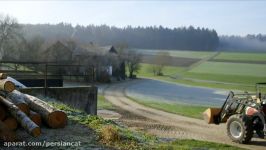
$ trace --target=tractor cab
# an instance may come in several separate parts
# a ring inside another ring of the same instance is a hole
[[[263,106],[263,111],[265,115],[266,113],[266,83],[257,83],[256,86],[256,96],[258,100],[259,103],[260,101],[262,108]]]

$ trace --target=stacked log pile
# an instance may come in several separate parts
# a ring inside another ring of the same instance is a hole
[[[66,126],[67,120],[67,115],[63,112],[53,107],[44,101],[40,100],[40,99],[30,95],[22,93],[15,89],[15,84],[10,81],[6,80],[6,74],[0,72],[0,140],[5,141],[16,141],[16,136],[15,132],[18,127],[22,128],[33,137],[38,137],[41,133],[41,128],[42,124],[46,125],[51,128],[62,128]]]

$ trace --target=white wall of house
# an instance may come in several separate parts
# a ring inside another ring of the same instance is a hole
[[[112,66],[108,66],[107,71],[109,76],[112,76]]]

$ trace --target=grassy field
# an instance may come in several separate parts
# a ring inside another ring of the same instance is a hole
[[[137,75],[139,76],[163,80],[165,81],[179,83],[197,86],[201,86],[215,88],[219,88],[237,90],[243,90],[254,91],[254,87],[255,83],[262,82],[266,82],[266,64],[255,64],[251,62],[259,61],[266,61],[266,53],[251,53],[229,52],[222,52],[218,55],[213,58],[208,58],[216,52],[189,51],[181,51],[167,50],[172,56],[176,56],[188,58],[199,58],[203,60],[199,64],[195,65],[179,67],[173,66],[166,66],[163,71],[164,76],[154,76],[150,64],[141,64],[142,68]],[[144,54],[156,54],[156,53],[165,50],[146,50],[138,49],[138,51]],[[213,60],[222,60],[226,62],[218,62],[208,61],[208,59]],[[225,61],[228,60],[228,62]]]
[[[138,72],[138,74],[143,76],[150,77],[148,76],[152,77],[154,76],[154,75],[152,71],[152,65],[150,64],[146,64],[142,63],[141,65],[141,69]],[[163,71],[164,75],[175,75],[184,71],[186,69],[182,67],[181,67],[165,66]]]
[[[198,58],[202,59],[208,57],[216,52],[199,51],[195,51],[179,50],[159,50],[143,49],[133,49],[143,54],[148,55],[155,55],[159,52],[167,52],[171,55],[170,56],[176,57],[193,58]]]
[[[150,71],[151,65],[149,64],[141,64],[141,68],[138,73],[137,75],[140,77],[152,78],[153,79],[165,81],[173,83],[178,83],[190,85],[195,86],[201,86],[213,88],[217,88],[233,90],[253,91],[255,90],[254,85],[255,83],[259,82],[266,81],[266,77],[241,76],[231,75],[214,74],[204,73],[199,73],[187,72],[185,68],[179,67],[167,67],[163,70],[164,76],[154,76],[151,70]],[[219,82],[225,82],[230,84],[218,83]],[[172,78],[168,76],[173,76],[177,78]]]
[[[231,60],[235,60],[246,61],[266,61],[266,53],[241,53],[237,52],[239,53],[227,52],[223,52],[221,53],[213,59]]]
[[[256,77],[266,77],[266,65],[264,64],[254,64],[240,63],[236,63],[218,62],[205,62],[200,65],[196,67],[189,71],[189,72],[196,73],[217,74],[228,75],[249,76]]]
[[[202,112],[207,109],[207,107],[199,106],[193,106],[189,105],[181,104],[170,102],[168,103],[164,101],[165,102],[160,102],[153,100],[142,100],[131,97],[127,97],[130,99],[136,102],[145,106],[151,107],[157,109],[172,113],[184,116],[195,118],[202,119]]]
[[[251,86],[255,85],[255,83],[261,82],[265,82],[266,80],[266,76],[262,77],[252,76],[232,75],[217,74],[201,73],[186,72],[184,75],[186,78],[190,78],[202,80],[211,81],[216,81],[220,82],[233,83],[238,84],[251,85]]]

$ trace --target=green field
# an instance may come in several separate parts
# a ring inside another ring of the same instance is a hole
[[[236,63],[218,62],[205,62],[200,65],[196,67],[189,71],[189,72],[196,73],[214,74],[225,75],[234,75],[243,76],[262,77],[266,77],[266,65],[264,64],[254,64],[240,63]]]
[[[266,80],[266,76],[262,77],[252,76],[232,75],[218,74],[204,73],[200,73],[186,72],[184,75],[184,77],[194,79],[196,79],[213,82],[214,81],[220,82],[233,83],[247,85],[254,85],[256,83],[261,82],[265,82]]]
[[[222,52],[218,54],[217,52],[190,51],[171,50],[166,50],[172,56],[177,56],[187,58],[199,58],[202,60],[188,67],[180,67],[166,66],[163,70],[163,76],[154,76],[152,70],[152,65],[148,64],[141,64],[141,68],[137,74],[138,76],[156,79],[165,81],[170,82],[186,84],[196,86],[201,86],[215,88],[220,88],[234,90],[241,90],[254,91],[254,84],[260,82],[266,82],[266,64],[253,63],[256,62],[266,61],[266,53],[252,53],[230,52]],[[164,50],[148,50],[138,49],[136,50],[144,54],[151,54],[156,55],[157,52],[166,51]],[[210,60],[219,60],[219,59],[225,62],[216,62]],[[212,58],[216,52],[218,55]]]
[[[195,86],[201,86],[213,88],[219,88],[233,90],[253,91],[255,90],[254,85],[255,83],[260,82],[266,81],[266,77],[260,77],[232,75],[215,74],[205,73],[201,73],[187,72],[185,68],[177,67],[172,67],[168,66],[163,70],[164,76],[154,76],[150,68],[153,65],[147,64],[141,64],[141,68],[138,73],[137,75],[140,77],[152,78],[153,79],[160,80],[173,83],[178,83],[190,85]],[[172,76],[176,78],[174,78],[170,77]],[[220,82],[222,83],[217,83]],[[228,83],[230,84],[225,84]]]
[[[147,77],[153,77],[154,75],[152,71],[152,66],[151,64],[147,64],[141,63],[141,68],[138,72],[139,75]],[[163,70],[164,75],[175,75],[180,73],[184,71],[186,69],[182,67],[181,67],[165,66]]]
[[[176,57],[193,58],[197,58],[202,59],[208,57],[216,52],[199,51],[195,51],[181,50],[158,50],[142,49],[133,49],[143,54],[150,55],[155,55],[160,52],[167,52],[171,55],[170,56]]]
[[[248,61],[266,61],[266,53],[241,53],[237,52],[239,53],[227,52],[223,52],[221,53],[213,59],[231,60]]]

